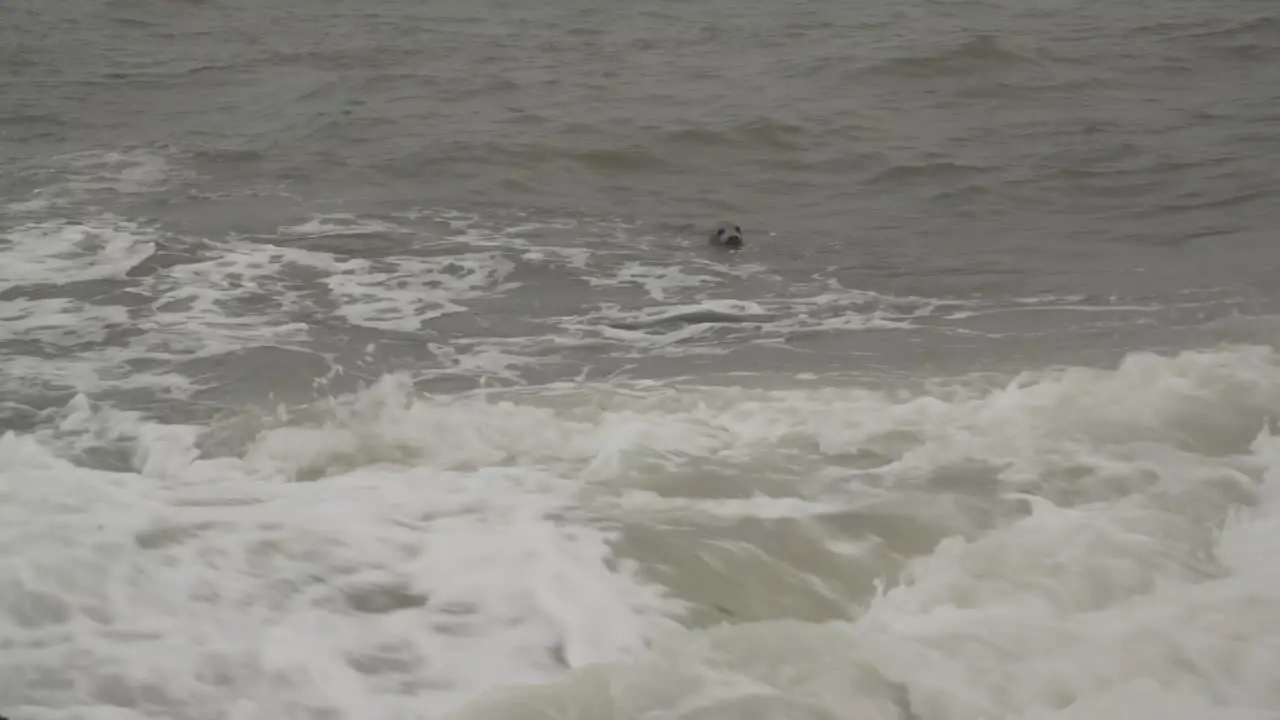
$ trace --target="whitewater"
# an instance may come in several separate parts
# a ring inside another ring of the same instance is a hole
[[[525,239],[517,229],[487,235],[456,219],[421,258],[407,220],[314,219],[282,228],[270,242],[171,238],[141,223],[96,214],[13,223],[5,233],[5,431],[0,442],[0,701],[8,718],[777,718],[1266,718],[1280,702],[1280,577],[1270,556],[1280,525],[1279,357],[1271,345],[1233,341],[1170,352],[1132,350],[1105,364],[1051,363],[1014,370],[876,371],[885,361],[869,351],[859,372],[743,372],[724,357],[756,343],[765,362],[798,338],[879,331],[972,338],[991,312],[1058,312],[1086,327],[1156,308],[1050,296],[1011,302],[882,296],[826,284],[753,300],[713,296],[770,280],[764,263],[690,254],[665,268],[628,259],[635,242],[613,249],[615,272],[598,269],[610,249],[576,250]],[[615,301],[573,314],[554,306],[500,336],[419,337],[413,362],[396,365],[395,344],[436,318],[485,319],[467,300],[517,292],[521,275],[560,271],[587,277],[579,293],[619,287]],[[290,244],[295,236],[409,235],[399,250],[369,260]],[[605,369],[538,381],[539,373],[586,347]],[[141,154],[121,174],[113,155],[98,172],[137,191]],[[82,184],[44,191],[45,202],[84,196]],[[650,374],[621,372],[640,360]]]
[[[1267,1],[811,1],[800,3],[549,2],[10,0],[0,4],[0,717],[20,720],[1277,720],[1280,709],[1280,303],[1275,246],[1280,17]],[[742,226],[747,244],[739,253],[709,247],[705,230],[722,219]]]

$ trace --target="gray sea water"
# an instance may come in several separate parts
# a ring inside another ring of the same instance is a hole
[[[0,5],[0,714],[12,720],[792,719],[1270,719],[1280,717],[1280,442],[1272,436],[1280,411],[1280,250],[1280,8],[1261,0],[1152,0],[673,2],[342,0],[8,0]],[[721,219],[742,225],[748,244],[740,253],[709,247],[705,232]]]

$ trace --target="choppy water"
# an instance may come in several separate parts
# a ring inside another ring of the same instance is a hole
[[[599,3],[18,0],[0,8],[0,713],[11,720],[177,718],[730,719],[1275,718],[1280,704],[1280,440],[1280,315],[1274,228],[1280,225],[1280,11],[1270,2],[987,2]],[[730,254],[706,246],[703,229],[724,217],[743,225],[749,247]]]

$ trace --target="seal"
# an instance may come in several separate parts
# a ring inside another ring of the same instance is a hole
[[[738,225],[727,222],[722,222],[713,229],[709,237],[710,244],[714,246],[735,249],[739,249],[743,247],[745,243],[742,231]]]

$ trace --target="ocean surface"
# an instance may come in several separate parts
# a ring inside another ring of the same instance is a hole
[[[829,0],[600,3],[578,0],[6,0],[0,4],[0,716],[23,720],[1275,720],[1280,712],[1280,10],[1274,0]],[[722,219],[742,225],[748,245],[738,253],[708,246],[705,232]]]

